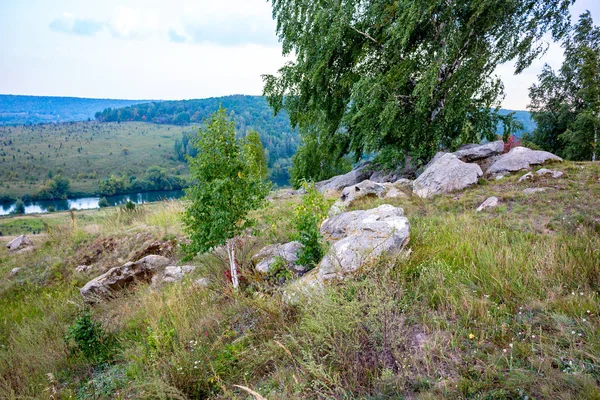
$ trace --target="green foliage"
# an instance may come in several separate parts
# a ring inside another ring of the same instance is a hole
[[[101,324],[93,321],[91,317],[91,313],[89,309],[85,309],[69,328],[66,337],[67,341],[73,341],[75,345],[75,349],[79,350],[86,358],[92,361],[99,362],[107,361],[111,356],[111,350],[112,342],[108,335],[103,330]]]
[[[294,274],[287,268],[286,262],[281,256],[276,256],[274,261],[271,265],[268,272],[268,276],[270,281],[272,281],[276,284],[282,284],[292,279]]]
[[[320,261],[325,253],[324,244],[319,229],[322,222],[327,217],[328,205],[323,196],[316,189],[314,183],[305,182],[301,185],[306,192],[303,196],[302,203],[296,208],[294,217],[292,221],[292,226],[295,231],[295,239],[305,246],[298,252],[298,264],[311,268],[315,267]]]
[[[343,148],[337,146],[335,141],[329,141],[329,147],[320,143],[318,134],[307,134],[302,137],[302,144],[293,158],[293,166],[291,170],[290,182],[295,189],[301,187],[304,180],[319,181],[327,179],[333,176],[348,172],[352,166],[348,158],[343,156]],[[323,136],[321,139],[326,140]]]
[[[249,212],[261,206],[269,190],[269,186],[262,177],[256,175],[256,170],[244,159],[243,145],[235,136],[235,128],[233,123],[227,116],[225,109],[221,108],[206,121],[205,127],[199,131],[195,144],[199,154],[194,158],[189,158],[190,172],[196,183],[186,191],[190,203],[183,215],[183,222],[192,242],[187,247],[188,254],[203,253],[225,243],[225,241],[238,235],[255,222],[247,216]]]
[[[538,78],[539,82],[530,88],[530,92],[532,117],[537,122],[537,128],[527,139],[543,149],[573,160],[592,160],[598,157],[600,118],[600,29],[593,24],[591,13],[587,12],[580,16],[578,24],[572,28],[569,36],[563,45],[565,52],[565,60],[557,74],[547,64]]]
[[[332,142],[357,159],[363,155],[393,147],[422,160],[429,160],[441,147],[456,148],[468,137],[477,140],[495,138],[498,119],[497,109],[493,108],[502,94],[502,83],[492,75],[497,66],[508,61],[516,61],[516,72],[522,72],[544,49],[544,35],[550,31],[555,39],[563,36],[569,24],[568,8],[573,0],[537,0],[505,1],[487,0],[464,2],[393,0],[373,2],[346,0],[316,4],[310,0],[271,0],[284,55],[294,54],[295,60],[282,67],[277,75],[266,75],[264,92],[275,111],[288,110],[293,127],[298,127],[304,136],[318,130],[318,145],[330,148]]]
[[[25,207],[24,202],[20,199],[16,201],[14,211],[12,211],[16,214],[24,214],[25,212]]]
[[[128,200],[122,207],[123,210],[129,212],[135,211],[136,207],[135,203],[134,203],[130,200]]]
[[[66,199],[69,193],[70,185],[70,181],[66,178],[59,174],[52,178],[47,180],[44,187],[40,192],[37,197],[44,199],[60,199],[62,200]]]
[[[269,174],[267,161],[263,145],[258,132],[254,130],[249,130],[246,136],[245,141],[243,144],[243,156],[247,163],[250,173],[254,176],[263,180],[266,180]]]
[[[98,206],[101,208],[109,207],[109,204],[106,198],[107,197],[103,197],[99,199]]]

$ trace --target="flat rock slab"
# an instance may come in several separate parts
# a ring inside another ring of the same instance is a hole
[[[111,299],[119,292],[137,283],[150,283],[155,275],[159,273],[160,269],[166,267],[171,262],[168,258],[157,255],[149,255],[135,262],[129,262],[121,266],[112,268],[110,270],[88,282],[80,291],[85,302],[91,304]]]
[[[542,187],[538,188],[529,188],[525,189],[522,191],[524,194],[529,195],[533,194],[547,191],[550,188],[545,187]]]
[[[504,144],[502,140],[500,140],[481,145],[468,145],[453,153],[451,153],[455,155],[462,161],[469,162],[486,158],[501,154],[503,153],[504,149]]]
[[[346,212],[324,221],[320,230],[323,237],[331,243],[330,251],[319,264],[317,274],[319,282],[335,278],[342,278],[346,275],[354,272],[363,266],[374,261],[383,254],[396,254],[402,250],[409,241],[410,231],[410,225],[408,220],[404,215],[403,209],[389,205],[383,205],[370,210]]]
[[[448,153],[442,154],[438,153],[434,159],[417,179],[413,182],[413,191],[418,197],[426,198],[441,194],[463,189],[476,183],[479,177],[483,175],[481,168],[476,164],[471,164],[463,162],[455,155]]]
[[[318,182],[315,185],[319,192],[324,193],[331,191],[340,191],[349,186],[355,185],[370,177],[372,171],[368,168],[370,164],[366,163],[361,165],[349,172],[343,175],[336,176],[324,181]]]
[[[284,244],[279,244],[269,245],[260,250],[256,255],[252,257],[252,260],[255,264],[255,269],[262,273],[268,273],[272,266],[272,265],[276,263],[278,258],[282,260],[286,263],[287,268],[297,273],[301,273],[305,271],[305,267],[296,263],[298,259],[297,254],[300,249],[302,249],[303,245],[296,241],[295,241]]]
[[[12,240],[8,243],[6,245],[10,252],[16,252],[21,251],[32,248],[33,244],[29,238],[25,235],[21,235]]]
[[[486,174],[490,174],[492,175],[523,170],[530,169],[532,165],[539,165],[549,161],[562,161],[561,158],[551,153],[544,151],[533,150],[523,147],[515,147],[506,154],[501,156],[487,169]]]

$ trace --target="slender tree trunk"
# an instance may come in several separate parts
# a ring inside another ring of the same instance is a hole
[[[236,291],[239,285],[238,273],[236,264],[235,259],[235,238],[227,240],[226,244],[227,252],[230,264],[230,268],[232,283]]]
[[[597,124],[594,124],[594,140],[593,151],[592,160],[593,162],[597,160],[597,156],[598,140],[598,133]]]

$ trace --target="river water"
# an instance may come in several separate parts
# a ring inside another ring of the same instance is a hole
[[[85,197],[63,200],[53,200],[25,202],[25,214],[42,213],[48,212],[48,208],[53,206],[55,211],[66,211],[72,209],[82,210],[99,208],[98,203],[101,197]],[[111,196],[105,196],[110,206],[115,206],[123,204],[130,200],[134,203],[139,204],[181,198],[185,193],[181,190],[176,190],[172,191],[157,191]],[[0,216],[9,214],[14,211],[15,204],[6,203],[8,204],[0,204]]]

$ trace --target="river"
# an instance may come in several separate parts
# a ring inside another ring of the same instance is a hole
[[[85,197],[63,200],[53,200],[25,202],[25,214],[46,213],[50,207],[54,207],[54,211],[66,211],[72,209],[82,210],[99,208],[99,204],[100,197]],[[156,191],[110,196],[105,196],[110,206],[115,206],[123,204],[130,200],[136,204],[160,201],[164,200],[181,198],[185,193],[181,190],[175,190],[171,191]],[[0,204],[0,216],[9,214],[14,211],[15,203]]]

